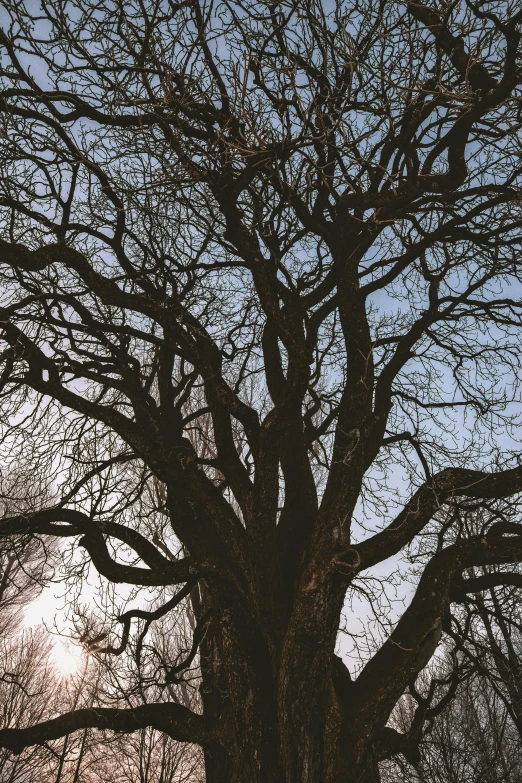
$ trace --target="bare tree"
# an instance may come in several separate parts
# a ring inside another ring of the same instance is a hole
[[[200,749],[177,743],[164,734],[148,729],[140,734],[106,735],[86,729],[30,748],[15,757],[7,750],[0,751],[0,780],[4,783],[31,783],[36,780],[46,783],[92,783],[110,781],[114,783],[198,783],[203,780]],[[118,705],[124,710],[130,701],[119,694],[114,679],[104,694],[98,693],[103,680],[102,665],[91,656],[87,656],[74,675],[62,676],[52,654],[52,641],[42,626],[34,630],[28,630],[0,645],[0,661],[5,673],[0,680],[0,717],[4,726],[18,729],[50,717],[60,712],[89,708],[95,703]]]
[[[467,581],[476,592],[461,597],[460,611],[455,611],[450,633],[462,654],[462,665],[474,672],[479,678],[487,680],[490,688],[502,702],[522,743],[522,620],[517,586],[522,586],[522,574],[484,568]]]
[[[15,751],[84,730],[152,730],[204,748],[207,783],[348,783],[376,781],[380,759],[410,752],[415,736],[385,726],[394,707],[436,650],[456,589],[465,591],[471,568],[516,564],[522,556],[522,529],[515,514],[522,473],[512,435],[520,392],[521,12],[517,2],[344,0],[294,2],[122,0],[3,0],[0,180],[4,450],[54,480],[52,504],[3,518],[0,532],[14,547],[19,536],[60,538],[72,604],[95,570],[101,576],[100,627],[84,641],[115,660],[133,660],[140,696],[126,706],[81,707],[32,726],[0,729],[0,745]],[[343,605],[384,562],[409,548],[422,566],[409,605],[386,639],[360,666],[355,680],[334,652]],[[165,657],[150,628],[191,596],[194,619],[191,643]],[[509,501],[511,516],[490,515],[479,534],[460,523],[460,507]],[[179,696],[200,661],[201,709],[188,707]]]
[[[473,675],[468,670],[468,676],[462,680],[444,709],[433,718],[425,729],[418,759],[412,764],[398,758],[383,763],[381,771],[383,783],[394,783],[416,781],[423,783],[517,783],[521,780],[522,750],[517,729],[503,701],[486,677]],[[392,725],[401,732],[408,732],[419,708],[418,702],[407,695],[397,705],[392,716]],[[429,671],[425,671],[420,678],[419,687],[427,696],[434,678],[441,682],[445,679],[451,679],[453,664],[448,668],[448,660],[442,660]]]
[[[146,633],[151,622],[147,617],[148,612],[137,612],[138,623],[134,633],[129,626],[124,649],[107,644],[107,633],[98,633],[100,618],[76,611],[76,621],[81,638],[85,639],[88,656],[86,660],[91,663],[88,687],[76,685],[74,691],[82,701],[82,706],[103,706],[113,709],[137,709],[151,701],[158,702],[167,694],[167,699],[190,710],[199,712],[201,708],[199,688],[201,682],[197,657],[192,666],[184,668],[184,677],[166,684],[158,681],[158,670],[168,661],[173,661],[179,653],[192,647],[191,630],[187,611],[193,621],[190,603],[182,602],[173,610],[166,612],[156,618],[149,639]],[[176,742],[167,735],[150,727],[138,734],[110,735],[84,730],[85,739],[81,762],[79,753],[72,755],[77,768],[77,780],[91,783],[110,779],[112,783],[201,783],[204,779],[201,749],[197,746]],[[125,626],[131,610],[120,619]],[[165,594],[161,603],[168,602]]]
[[[56,692],[56,678],[49,659],[51,644],[44,629],[40,629],[25,631],[17,637],[8,639],[4,637],[0,642],[0,663],[2,676],[0,678],[0,713],[2,725],[14,729],[25,727],[53,716],[53,706],[61,707],[61,702],[53,697]],[[55,766],[53,754],[48,748],[37,746],[29,748],[20,755],[15,757],[5,749],[0,754],[0,780],[4,783],[27,783],[35,779],[46,780]]]
[[[25,608],[40,592],[53,575],[53,566],[56,562],[57,539],[45,537],[20,536],[16,541],[0,540],[0,638],[7,639],[20,629]],[[3,517],[19,514],[30,514],[50,500],[46,487],[39,486],[33,477],[20,470],[12,470],[4,476],[0,472],[0,512]]]

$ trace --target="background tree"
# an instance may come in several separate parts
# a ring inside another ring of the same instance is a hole
[[[42,537],[21,536],[14,540],[0,539],[0,637],[7,641],[21,626],[25,609],[40,592],[53,575],[53,566],[56,562],[57,539]],[[0,474],[0,513],[2,517],[19,514],[30,514],[51,501],[45,485],[40,485],[29,473],[15,468],[4,475]]]
[[[422,783],[502,783],[520,783],[521,745],[517,730],[505,705],[487,678],[472,676],[468,673],[442,711],[431,717],[420,745],[420,755],[413,765],[400,757],[383,762],[381,768],[383,782],[418,781]],[[405,697],[397,705],[392,717],[392,725],[401,732],[408,732],[414,720],[419,704],[413,699]],[[447,667],[447,661],[439,660],[430,673],[437,679],[442,680],[452,675],[452,668]],[[426,671],[417,684],[425,696],[429,695],[430,679]],[[438,698],[444,698],[444,691],[439,688]],[[437,698],[432,706],[436,712]]]
[[[17,638],[9,638],[3,637],[0,643],[0,663],[1,667],[0,688],[0,710],[2,725],[11,728],[22,728],[52,716],[51,702],[55,681],[49,661],[50,643],[44,628],[33,631],[27,631]],[[0,780],[4,783],[25,783],[40,773],[44,780],[52,767],[53,756],[47,748],[37,746],[28,748],[20,756],[14,756],[7,750],[0,751]]]
[[[333,3],[76,0],[21,3],[2,2],[1,209],[4,451],[54,480],[52,504],[3,518],[0,531],[15,547],[18,536],[59,537],[73,593],[97,570],[107,612],[122,635],[105,641],[105,627],[84,639],[91,648],[103,640],[106,655],[132,654],[141,697],[126,706],[81,707],[33,726],[0,730],[0,744],[15,751],[84,729],[153,730],[204,748],[207,781],[334,783],[377,780],[379,759],[412,752],[415,736],[385,727],[397,701],[434,654],[455,595],[466,593],[472,568],[515,565],[522,555],[522,533],[514,505],[522,486],[516,443],[510,439],[519,401],[520,281],[520,10],[516,2],[339,0]],[[410,602],[387,640],[360,666],[355,680],[334,652],[343,604],[380,565],[408,548],[423,567]],[[194,621],[191,644],[166,658],[150,626],[190,598]],[[489,502],[511,512],[488,516],[480,535],[460,523],[459,508]],[[178,694],[200,651],[202,711],[187,706]]]
[[[78,670],[72,674],[62,671],[46,627],[24,628],[24,612],[50,581],[58,581],[59,554],[55,537],[27,535],[0,541],[0,682],[1,726],[11,728],[22,728],[59,713],[103,703],[125,708],[140,701],[141,689],[128,656],[120,667],[110,666],[111,659],[95,655],[98,645],[87,645],[85,657],[78,654]],[[107,736],[86,729],[78,733],[30,748],[15,758],[7,749],[0,753],[0,783],[29,783],[35,779],[48,783],[93,783],[97,780],[115,783],[198,783],[202,778],[201,755],[196,748],[174,742],[168,737],[149,728],[137,738],[133,735]],[[51,500],[44,476],[17,468],[3,476],[0,485],[3,518],[15,514],[29,516]],[[180,646],[188,644],[193,615],[188,605],[157,621],[153,630],[157,649],[164,656],[176,656]],[[188,686],[184,680],[179,687],[169,685],[169,697],[197,709],[197,685]],[[91,618],[73,601],[68,604],[78,629],[76,636],[86,638],[85,629],[91,627]],[[44,619],[52,625],[52,612],[48,611]]]
[[[28,748],[15,757],[7,750],[0,751],[0,782],[5,783],[29,783],[36,779],[45,783],[93,783],[109,781],[113,783],[198,783],[204,779],[201,755],[198,748],[174,742],[166,735],[148,728],[139,734],[115,735],[87,729]],[[129,681],[113,670],[109,670],[93,655],[86,656],[73,674],[64,674],[60,669],[49,635],[44,627],[24,631],[0,643],[0,705],[2,726],[14,729],[22,729],[64,712],[88,708],[95,704],[125,709],[140,702],[136,696],[129,696]],[[169,630],[171,640],[179,637],[173,631],[171,617]],[[189,703],[194,707],[194,696]]]
[[[479,678],[488,681],[488,687],[502,704],[522,742],[522,622],[519,591],[522,581],[519,567],[507,569],[497,566],[485,566],[474,570],[466,581],[465,590],[456,589],[454,597],[458,604],[454,609],[451,625],[447,626],[447,631],[460,655],[459,667],[467,669]],[[484,525],[484,512],[474,521],[478,533]]]

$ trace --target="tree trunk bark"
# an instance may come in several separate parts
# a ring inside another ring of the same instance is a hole
[[[213,660],[219,664],[210,673],[207,667],[203,676],[202,690],[207,690],[204,701],[209,709],[217,709],[227,738],[224,748],[208,748],[205,752],[206,783],[378,783],[377,738],[358,736],[356,720],[349,712],[351,679],[342,661],[331,654],[317,657],[314,652],[315,639],[310,639],[308,645],[293,645],[288,636],[279,657],[275,661],[271,648],[261,634],[255,634],[255,623],[247,634],[244,624],[240,635],[228,613],[224,612],[219,628],[206,642],[206,653],[214,646]],[[245,639],[250,638],[249,650],[244,648]]]
[[[342,732],[331,733],[340,728],[335,719],[325,726],[319,723],[307,732],[300,730],[298,734],[292,731],[286,735],[282,726],[276,742],[270,726],[265,737],[261,736],[260,741],[253,742],[253,733],[259,738],[259,729],[245,724],[243,732],[232,739],[229,752],[221,748],[210,748],[205,753],[206,783],[294,783],[300,778],[308,782],[313,780],[317,783],[380,783],[378,758],[375,751],[377,742],[365,742],[365,751],[361,752],[360,743],[343,743]]]

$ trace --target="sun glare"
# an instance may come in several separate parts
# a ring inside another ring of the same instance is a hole
[[[83,651],[77,646],[60,641],[56,641],[52,653],[52,657],[57,670],[59,674],[64,677],[70,677],[75,675],[85,661],[85,656]]]

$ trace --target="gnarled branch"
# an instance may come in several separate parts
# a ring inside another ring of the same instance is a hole
[[[63,737],[82,729],[92,728],[122,732],[132,732],[148,727],[156,729],[181,742],[198,743],[204,745],[217,740],[218,736],[217,726],[211,721],[178,704],[164,703],[150,703],[130,709],[96,708],[78,709],[61,715],[53,719],[25,728],[8,728],[0,729],[0,746],[19,754],[28,746],[40,744]]]

